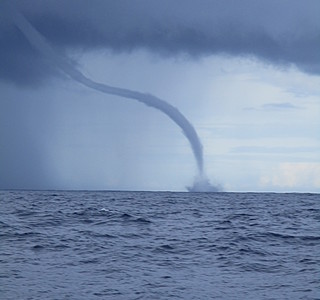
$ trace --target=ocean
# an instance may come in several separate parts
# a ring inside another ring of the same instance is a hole
[[[195,299],[320,299],[320,195],[296,193],[213,193],[145,192],[92,191],[0,191],[0,300],[33,299]]]

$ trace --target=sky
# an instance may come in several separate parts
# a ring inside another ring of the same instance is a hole
[[[320,1],[271,1],[212,1],[166,0],[162,1],[142,0],[95,1],[72,0],[38,1],[9,1],[44,37],[58,55],[69,59],[74,67],[92,80],[109,85],[150,94],[166,101],[178,109],[193,125],[203,145],[205,171],[211,183],[222,187],[226,191],[315,192],[320,193],[320,74]],[[32,46],[13,21],[7,3],[2,1],[0,12],[0,189],[82,189],[117,190],[162,190],[183,191],[194,182],[197,175],[197,166],[189,143],[179,127],[162,112],[131,99],[105,94],[80,84],[68,76],[55,63]]]

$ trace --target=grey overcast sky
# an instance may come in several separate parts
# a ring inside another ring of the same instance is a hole
[[[283,191],[320,192],[320,1],[252,1],[187,1],[156,1],[144,0],[122,1],[72,0],[30,1],[10,1],[46,39],[58,54],[70,58],[76,68],[93,80],[110,85],[153,94],[178,108],[193,124],[203,144],[206,173],[212,183],[222,185],[226,191]],[[55,64],[32,47],[12,21],[7,5],[3,1],[0,11],[0,189],[120,189],[143,190],[183,190],[192,183],[196,174],[196,166],[189,144],[179,128],[162,113],[137,102],[91,90],[68,78]]]

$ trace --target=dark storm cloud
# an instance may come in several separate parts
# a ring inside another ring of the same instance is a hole
[[[320,74],[320,22],[318,17],[320,10],[320,1],[231,1],[151,1],[147,0],[127,1],[82,1],[78,0],[56,1],[18,1],[14,4],[42,34],[61,52],[71,49],[85,51],[96,49],[109,50],[117,52],[130,51],[141,48],[162,55],[175,55],[186,54],[190,57],[215,54],[222,54],[238,56],[252,56],[274,64],[287,65],[293,64],[305,72]],[[32,49],[24,38],[12,24],[8,18],[2,18],[0,25],[0,57],[1,62],[0,75],[2,79],[20,84],[39,84],[49,76],[57,72]],[[2,9],[3,15],[6,9]]]

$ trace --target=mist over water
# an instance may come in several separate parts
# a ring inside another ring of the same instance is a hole
[[[196,161],[199,174],[198,174],[192,187],[186,187],[190,191],[220,191],[219,187],[211,185],[204,171],[203,152],[202,145],[196,131],[193,126],[189,121],[177,108],[163,100],[152,95],[118,87],[114,87],[104,84],[96,82],[87,77],[73,66],[72,62],[66,58],[58,55],[55,52],[42,35],[28,22],[24,16],[10,7],[10,12],[13,17],[14,23],[32,45],[36,49],[43,55],[51,60],[57,67],[74,80],[88,87],[101,92],[136,100],[143,103],[148,106],[158,109],[165,114],[182,129],[183,132],[190,144]]]
[[[201,175],[203,176],[196,177],[192,186],[188,186],[187,189],[190,192],[219,192],[223,190],[221,186],[217,185],[212,185],[209,180],[210,179],[207,179],[205,175]]]

